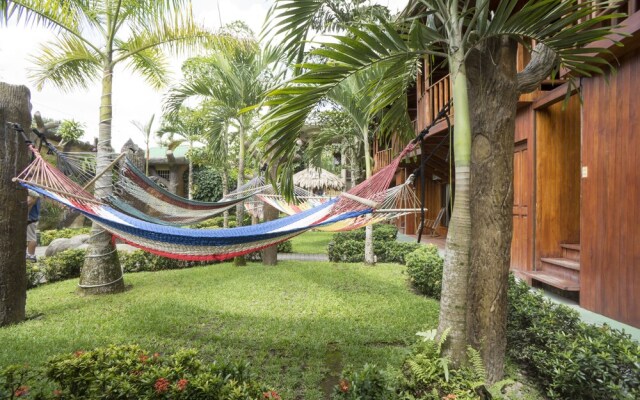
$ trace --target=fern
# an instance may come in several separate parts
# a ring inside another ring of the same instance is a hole
[[[486,370],[484,367],[483,361],[479,351],[469,346],[467,349],[468,360],[475,378],[483,384],[487,381],[487,377]]]

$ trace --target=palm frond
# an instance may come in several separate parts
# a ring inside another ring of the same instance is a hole
[[[68,91],[75,87],[87,88],[90,83],[94,82],[100,77],[102,62],[101,55],[94,52],[75,36],[68,34],[62,34],[56,42],[50,42],[41,48],[41,54],[34,58],[33,62],[38,67],[29,72],[29,78],[35,82],[37,88],[40,89],[48,82],[63,90]]]
[[[139,72],[142,77],[153,87],[157,89],[166,85],[168,74],[169,76],[169,65],[167,60],[163,53],[158,48],[149,48],[142,51],[132,53],[132,56],[127,59],[129,67],[134,71]],[[125,48],[126,46],[122,44],[121,48]]]

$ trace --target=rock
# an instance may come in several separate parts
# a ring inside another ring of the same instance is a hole
[[[82,247],[88,240],[90,236],[89,234],[81,234],[68,239],[64,238],[55,239],[50,243],[45,252],[45,256],[48,257],[55,255],[63,251],[71,249],[85,248],[87,247]]]

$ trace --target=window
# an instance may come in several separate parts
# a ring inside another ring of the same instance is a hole
[[[156,169],[156,172],[158,176],[168,181],[170,180],[170,171],[167,169]]]

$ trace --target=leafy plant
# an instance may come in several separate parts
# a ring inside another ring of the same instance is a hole
[[[390,400],[397,399],[397,393],[394,386],[395,379],[376,367],[377,365],[365,364],[361,370],[357,371],[346,369],[342,374],[338,385],[334,389],[332,398],[338,400],[357,400],[361,399],[374,400]]]
[[[80,277],[80,271],[84,262],[86,251],[81,249],[69,249],[50,257],[42,258],[38,261],[38,263],[47,282],[52,282]]]
[[[151,353],[135,345],[105,347],[86,352],[80,350],[50,359],[43,370],[31,368],[27,366],[10,366],[0,370],[0,399],[10,399],[29,396],[39,399],[73,398],[110,399],[143,399],[160,398],[183,399],[217,399],[224,400],[270,398],[276,399],[280,396],[273,390],[255,381],[246,363],[204,363],[199,358],[196,350],[181,350],[174,354]]]
[[[517,282],[511,277],[509,292],[509,313],[507,333],[509,355],[530,371],[545,389],[548,397],[554,399],[576,398],[585,399],[635,399],[640,397],[640,344],[632,340],[629,335],[606,326],[595,326],[581,322],[577,313],[568,307],[552,303],[541,294],[533,291],[523,282]]]
[[[141,250],[137,250],[132,252],[119,252],[120,263],[124,272],[128,273],[133,272],[148,272],[189,268],[194,266],[212,264],[212,261],[203,262],[178,260],[159,256]]]
[[[432,245],[422,246],[405,256],[407,271],[412,286],[420,293],[439,300],[442,289],[443,259],[439,254],[437,246]]]
[[[41,232],[40,237],[40,244],[43,246],[48,246],[53,240],[61,238],[70,238],[82,234],[87,234],[90,232],[90,228],[64,228],[66,229],[52,230],[46,230]]]

